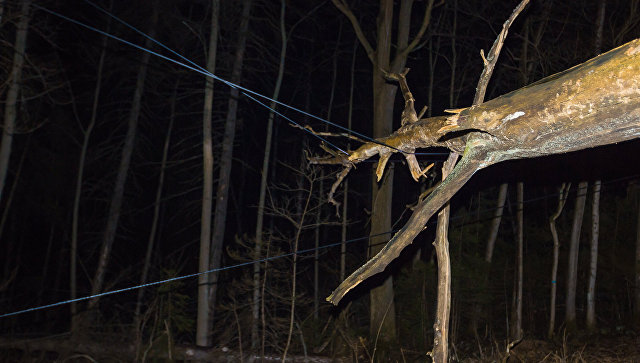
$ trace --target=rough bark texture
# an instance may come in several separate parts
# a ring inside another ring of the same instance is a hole
[[[408,223],[388,243],[380,252],[343,282],[327,300],[337,304],[346,293],[362,281],[383,270],[422,229],[430,217],[459,190],[475,171],[501,161],[562,153],[634,139],[640,136],[640,40],[635,40],[577,66],[482,104],[465,109],[454,116],[425,119],[405,126],[386,138],[378,139],[379,143],[366,143],[348,156],[313,160],[312,162],[351,165],[377,154],[382,156],[400,150],[409,153],[419,147],[446,146],[454,151],[463,153],[463,157],[450,176],[438,186],[429,197],[420,202]]]
[[[587,295],[587,303],[586,324],[587,328],[590,332],[594,332],[596,327],[595,310],[595,289],[597,270],[598,253],[600,210],[599,211],[600,200],[601,180],[596,180],[593,185],[592,198],[592,221],[591,236],[590,253],[589,276]]]

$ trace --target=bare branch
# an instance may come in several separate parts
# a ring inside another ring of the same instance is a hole
[[[372,64],[376,64],[375,57],[374,58],[375,51],[369,42],[366,38],[358,21],[348,5],[345,0],[332,0],[333,4],[349,19],[360,42],[363,47],[364,47],[368,57],[372,63]]]
[[[487,87],[497,61],[499,55],[507,35],[509,28],[518,15],[519,15],[529,2],[529,0],[522,0],[520,4],[515,8],[510,17],[506,20],[500,33],[494,42],[490,51],[489,52],[487,57],[485,59],[483,52],[480,53],[485,66],[482,72],[476,88],[476,93],[474,98],[473,105],[479,104],[483,102],[485,97]]]
[[[411,42],[411,43],[397,53],[392,64],[395,66],[401,62],[411,52],[419,45],[430,22],[431,15],[434,4],[434,0],[430,0],[426,8],[422,24],[418,32]],[[392,66],[392,70],[396,68]]]

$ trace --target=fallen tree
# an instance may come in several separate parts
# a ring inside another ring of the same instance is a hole
[[[419,119],[413,107],[413,98],[406,84],[405,73],[388,77],[399,81],[405,98],[402,127],[390,136],[366,143],[347,155],[334,154],[323,158],[313,158],[311,162],[319,164],[340,164],[344,167],[332,189],[330,198],[333,202],[333,192],[354,165],[375,155],[380,157],[376,173],[379,180],[383,173],[386,162],[393,153],[401,151],[407,160],[412,176],[417,180],[429,168],[421,169],[415,157],[415,149],[442,146],[463,155],[451,174],[423,200],[419,201],[411,217],[404,227],[396,233],[381,251],[341,283],[326,300],[336,304],[352,289],[367,278],[382,271],[424,228],[427,222],[478,170],[502,161],[563,153],[625,141],[640,137],[640,38],[628,43],[574,67],[479,105],[452,111],[453,115]]]

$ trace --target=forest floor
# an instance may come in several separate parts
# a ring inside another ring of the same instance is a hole
[[[571,341],[565,341],[558,343],[543,340],[525,339],[512,349],[507,360],[505,353],[479,358],[461,358],[460,361],[465,363],[486,362],[600,362],[608,363],[619,362],[640,362],[640,335],[625,335],[621,336],[597,336]]]

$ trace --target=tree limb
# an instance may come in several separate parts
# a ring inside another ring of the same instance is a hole
[[[333,4],[349,19],[360,42],[365,49],[366,53],[372,64],[377,64],[374,56],[375,52],[368,40],[366,38],[358,21],[348,5],[345,0],[332,0]]]

